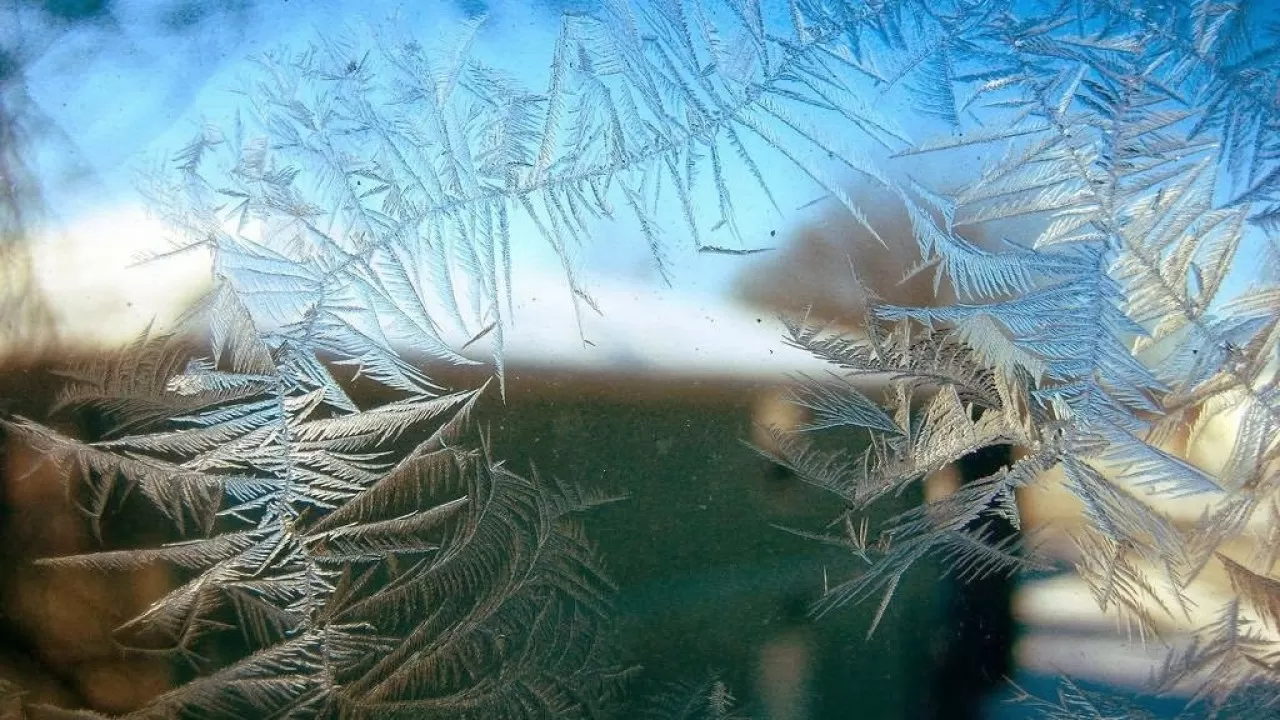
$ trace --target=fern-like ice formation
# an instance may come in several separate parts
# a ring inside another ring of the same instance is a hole
[[[1116,608],[1144,634],[1155,631],[1159,615],[1186,612],[1186,589],[1211,561],[1224,564],[1238,596],[1192,648],[1170,655],[1163,681],[1193,680],[1217,703],[1262,682],[1274,689],[1280,583],[1271,578],[1280,536],[1280,386],[1277,379],[1280,315],[1275,212],[1280,183],[1277,43],[1253,8],[1209,2],[1155,4],[1087,0],[1079,3],[932,3],[908,17],[906,3],[874,22],[845,24],[849,51],[890,85],[912,83],[914,109],[943,120],[953,134],[905,147],[898,156],[985,156],[977,172],[945,189],[908,178],[892,185],[912,226],[923,260],[912,272],[934,272],[960,299],[947,308],[879,305],[866,332],[853,335],[794,322],[788,340],[835,365],[840,380],[808,383],[795,399],[812,413],[812,430],[850,426],[870,433],[870,445],[856,457],[821,450],[800,437],[779,438],[777,459],[845,500],[850,512],[841,541],[869,563],[867,571],[831,590],[821,607],[874,596],[884,605],[911,564],[930,556],[962,575],[1015,571],[1034,561],[993,524],[1018,521],[1017,492],[1057,467],[1088,518],[1077,539],[1078,568],[1104,609]],[[853,519],[876,502],[973,451],[1007,443],[1024,453],[1012,465],[871,531]],[[1170,452],[1175,437],[1229,413],[1238,418],[1238,433],[1221,472],[1211,474]],[[1158,507],[1161,496],[1202,497],[1207,508],[1195,527],[1180,527]],[[1257,531],[1253,557],[1234,559],[1218,554],[1224,541]],[[872,399],[851,380],[870,376],[888,383],[884,401]],[[994,250],[970,241],[979,231],[1009,239]],[[1253,268],[1247,288],[1227,278],[1243,264]]]
[[[868,226],[843,184],[850,173],[895,193],[910,219],[926,271],[951,285],[961,301],[950,308],[879,307],[865,335],[846,338],[797,321],[789,341],[830,361],[845,378],[797,391],[817,430],[852,426],[870,432],[865,453],[834,457],[796,437],[779,438],[777,459],[848,501],[846,544],[870,563],[866,573],[834,588],[823,606],[891,593],[908,566],[927,556],[947,557],[961,575],[1017,569],[1030,561],[986,519],[1018,520],[1016,491],[1058,466],[1091,520],[1079,541],[1082,570],[1103,606],[1119,606],[1145,628],[1169,587],[1176,599],[1227,539],[1261,515],[1257,557],[1225,560],[1240,597],[1197,647],[1170,662],[1170,678],[1210,667],[1208,691],[1221,700],[1255,677],[1273,678],[1276,582],[1268,577],[1279,542],[1276,354],[1280,297],[1275,272],[1280,193],[1276,46],[1247,6],[1217,2],[886,0],[607,1],[594,13],[565,15],[540,89],[471,56],[478,20],[441,45],[382,30],[261,57],[235,120],[205,127],[147,191],[180,234],[176,248],[210,251],[216,287],[204,310],[210,353],[178,353],[174,336],[143,340],[119,359],[86,369],[65,400],[100,404],[123,424],[112,437],[82,444],[24,419],[8,424],[85,477],[75,494],[92,519],[106,514],[117,482],[139,489],[188,539],[175,545],[51,560],[110,568],[164,561],[189,571],[191,579],[123,629],[131,642],[189,658],[198,675],[141,713],[309,716],[372,711],[455,717],[533,717],[584,708],[600,672],[595,641],[606,593],[567,514],[586,500],[520,478],[467,445],[462,428],[477,391],[445,392],[421,362],[474,363],[466,347],[487,341],[501,385],[504,331],[511,325],[513,227],[529,227],[559,255],[574,302],[592,305],[575,272],[574,250],[613,219],[630,218],[666,276],[674,234],[704,253],[750,251],[735,209],[754,198],[779,206],[766,162],[786,164]],[[998,443],[1024,448],[1016,464],[893,521],[873,538],[854,514],[967,453]],[[1224,471],[1212,475],[1164,450],[1175,431],[1232,412],[1241,419]],[[401,397],[383,407],[359,408],[332,373],[336,361]],[[1212,500],[1196,528],[1177,527],[1150,498],[1195,492]],[[207,663],[201,649],[235,625],[250,651],[235,661]],[[978,166],[945,182],[912,177],[915,157]],[[1227,276],[1240,263],[1262,266],[1253,286],[1237,291]],[[859,375],[888,379],[884,403],[857,389]],[[1011,240],[994,250],[967,240],[976,227]]]
[[[700,682],[681,683],[667,688],[655,694],[638,716],[643,720],[752,720],[753,716],[744,712],[726,683],[713,675]]]
[[[835,79],[846,58],[825,55],[804,26],[782,37],[757,2],[731,2],[715,9],[681,1],[631,6],[615,0],[593,15],[566,15],[549,58],[548,86],[539,92],[469,54],[481,23],[464,24],[446,43],[396,36],[396,28],[323,40],[303,51],[285,49],[259,58],[241,109],[229,123],[207,125],[143,189],[178,236],[172,252],[209,251],[215,289],[184,330],[208,335],[208,353],[183,348],[183,334],[144,338],[117,357],[76,370],[63,404],[92,406],[117,423],[111,436],[85,443],[23,418],[6,421],[8,431],[40,447],[65,469],[74,497],[99,533],[120,494],[134,487],[166,516],[183,540],[155,548],[117,549],[47,562],[112,569],[164,562],[185,573],[185,582],[121,629],[124,645],[182,659],[191,679],[139,711],[138,716],[324,716],[383,713],[449,717],[545,717],[595,713],[608,697],[603,626],[607,592],[568,513],[590,502],[570,489],[531,484],[473,449],[462,429],[480,390],[448,392],[429,376],[428,364],[475,364],[463,351],[477,341],[491,343],[497,382],[503,384],[503,335],[511,320],[511,259],[517,226],[538,233],[560,257],[574,303],[593,304],[574,272],[573,251],[600,223],[625,213],[636,223],[662,275],[669,272],[659,216],[670,203],[699,252],[747,252],[736,223],[735,200],[747,189],[772,202],[760,155],[767,151],[801,163],[822,188],[841,194],[827,172],[802,158],[801,144],[836,157],[796,108],[818,109],[861,126],[876,138],[900,137]],[[382,406],[358,407],[340,368],[400,398]],[[694,211],[696,188],[710,188],[718,218]],[[238,633],[243,653],[227,658],[226,638]]]
[[[614,681],[607,654],[610,590],[573,515],[602,500],[571,487],[523,478],[489,457],[487,445],[472,443],[469,414],[482,389],[434,396],[411,396],[359,411],[327,367],[298,347],[266,345],[234,293],[224,286],[190,319],[212,329],[210,353],[196,354],[188,333],[142,338],[125,352],[75,370],[63,403],[93,406],[114,421],[114,430],[96,442],[79,442],[29,420],[6,421],[6,430],[41,450],[72,481],[67,491],[101,535],[112,509],[129,491],[139,493],[171,522],[183,539],[157,547],[116,549],[46,560],[47,564],[117,571],[164,562],[182,577],[176,586],[116,634],[125,650],[171,657],[192,678],[133,713],[131,717],[357,717],[524,718],[596,716],[608,701]]]
[[[840,79],[853,73],[847,53],[835,52],[839,27],[810,28],[798,6],[791,35],[775,35],[775,22],[755,0],[732,0],[716,7],[678,0],[634,4],[610,0],[595,15],[565,14],[551,58],[546,89],[528,89],[510,73],[469,57],[481,21],[465,25],[446,42],[431,44],[384,29],[324,41],[302,52],[283,50],[260,58],[244,110],[227,126],[208,125],[177,156],[178,173],[148,179],[155,207],[182,230],[173,251],[213,249],[217,275],[232,283],[260,325],[306,347],[320,346],[361,360],[373,376],[408,392],[421,391],[423,382],[390,359],[403,349],[443,362],[471,363],[459,350],[485,337],[502,381],[503,335],[510,322],[513,227],[541,237],[559,257],[575,308],[595,305],[575,273],[574,250],[612,220],[627,220],[648,246],[662,276],[670,274],[670,251],[661,228],[676,225],[699,252],[738,254],[754,251],[738,226],[737,197],[778,205],[762,166],[775,160],[791,161],[859,217],[863,215],[838,184],[838,169],[879,173],[846,143],[824,139],[814,113],[857,127],[884,152],[901,133]]]

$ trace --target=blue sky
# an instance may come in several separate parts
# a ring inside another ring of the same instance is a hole
[[[49,213],[36,241],[37,276],[55,304],[66,334],[90,342],[118,343],[131,337],[155,317],[162,323],[176,316],[208,278],[207,259],[191,255],[140,268],[130,266],[138,253],[166,245],[166,229],[147,215],[136,187],[136,174],[160,165],[206,123],[225,124],[242,99],[235,94],[251,68],[246,57],[282,46],[302,47],[321,33],[391,19],[401,29],[430,39],[480,8],[452,2],[248,2],[237,8],[200,10],[197,2],[113,2],[106,13],[78,23],[65,23],[33,8],[14,9],[4,46],[15,47],[26,60],[26,110],[35,141],[31,145]],[[508,337],[509,355],[532,362],[585,367],[612,366],[698,374],[780,372],[804,365],[806,359],[782,349],[776,324],[755,323],[753,314],[723,302],[723,288],[742,260],[696,254],[672,232],[677,286],[668,289],[656,284],[647,248],[633,226],[602,228],[604,239],[579,253],[579,266],[608,317],[588,319],[592,348],[582,345],[555,258],[530,226],[517,231],[516,262],[516,329]],[[562,3],[488,3],[488,17],[473,55],[519,73],[533,88],[542,87]],[[775,217],[768,226],[783,227]]]
[[[200,268],[199,263],[179,261],[151,271],[124,268],[138,251],[163,245],[163,229],[145,218],[135,185],[137,173],[156,166],[190,139],[203,123],[225,124],[241,99],[235,93],[251,69],[246,57],[282,46],[302,47],[319,34],[391,19],[399,29],[431,39],[479,8],[459,2],[265,2],[181,16],[182,2],[113,2],[107,16],[74,25],[59,23],[36,11],[17,11],[18,43],[33,60],[26,69],[28,97],[42,127],[55,130],[38,144],[37,163],[52,221],[44,233],[43,278],[55,296],[70,304],[67,314],[75,332],[99,332],[106,326],[125,336],[153,315],[170,317]],[[732,312],[723,302],[724,289],[745,260],[693,252],[677,216],[666,224],[675,267],[675,288],[660,287],[648,251],[633,222],[601,227],[602,239],[578,252],[578,263],[591,288],[619,298],[606,323],[598,321],[594,332],[603,332],[640,306],[655,303],[678,315],[685,304],[701,318]],[[486,5],[487,19],[472,55],[511,71],[534,88],[543,87],[563,3],[492,2]],[[531,227],[526,227],[516,250],[517,297],[544,298],[523,311],[539,328],[567,319],[568,307],[547,308],[559,263]],[[784,238],[789,224],[805,219],[805,212],[786,219],[761,207],[741,208],[743,227],[754,228],[763,245],[772,229]],[[817,191],[785,180],[796,171],[783,164],[763,168],[782,187],[783,207],[797,207],[817,196]],[[88,316],[114,308],[118,323]],[[770,323],[767,338],[775,348],[778,328]],[[190,24],[175,30],[175,12]],[[633,347],[621,355],[644,353]],[[564,351],[550,352],[565,362]]]
[[[543,87],[560,11],[589,0],[431,0],[427,2],[242,0],[220,3],[179,0],[117,0],[87,22],[61,22],[30,4],[16,5],[2,41],[26,59],[27,94],[34,128],[45,131],[36,159],[53,221],[44,233],[43,276],[56,295],[65,295],[85,330],[139,326],[152,314],[168,316],[191,289],[199,264],[172,265],[149,272],[125,269],[134,253],[163,243],[163,229],[146,219],[135,186],[135,174],[163,162],[205,123],[224,124],[241,100],[235,93],[250,70],[246,57],[281,46],[301,47],[319,34],[391,19],[398,29],[433,39],[471,14],[484,10],[488,17],[472,55],[513,72],[533,88]],[[746,261],[740,258],[695,253],[678,217],[668,217],[665,229],[674,264],[674,288],[661,288],[635,223],[601,224],[599,239],[581,250],[576,258],[589,286],[623,298],[593,330],[604,333],[623,316],[648,302],[693,306],[702,317],[734,312],[725,299],[726,289]],[[764,171],[780,194],[781,216],[760,204],[739,207],[741,224],[767,245],[766,231],[776,230],[779,242],[801,224],[817,221],[832,203],[794,211],[822,194],[790,165],[772,155]],[[516,246],[517,295],[548,297],[559,263],[530,226],[516,235],[529,241]],[[972,171],[963,158],[926,155],[904,163],[929,184],[946,183],[948,173]],[[550,312],[544,305],[525,304],[537,327],[564,320],[565,307]],[[916,139],[926,139],[943,128],[916,123],[904,129]],[[85,309],[116,308],[119,323],[90,318]],[[706,207],[714,207],[715,199],[704,187]],[[883,97],[870,100],[885,110]],[[785,12],[784,3],[765,3]]]

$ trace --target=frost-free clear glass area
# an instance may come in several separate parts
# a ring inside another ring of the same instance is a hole
[[[10,0],[0,14],[0,441],[0,715],[17,717],[266,718],[965,718],[1268,717],[1280,712],[1280,352],[1280,74],[1276,11],[1267,2],[702,0],[367,3]]]

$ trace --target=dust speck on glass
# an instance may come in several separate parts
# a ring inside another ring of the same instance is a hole
[[[112,632],[120,657],[161,657],[169,670],[158,690],[121,707],[65,706],[59,712],[137,717],[686,718],[1273,717],[1280,704],[1280,120],[1280,18],[1269,2],[1090,0],[539,0],[531,3],[460,1],[312,10],[268,3],[167,3],[156,21],[137,3],[103,3],[75,17],[19,1],[11,17],[71,42],[112,31],[165,48],[131,23],[225,48],[220,73],[149,130],[124,174],[104,147],[117,135],[64,108],[70,142],[164,228],[165,242],[144,248],[143,266],[194,255],[209,274],[202,298],[124,345],[58,362],[62,389],[44,412],[0,412],[5,441],[31,448],[52,467],[93,546],[31,559],[48,575],[167,568],[163,590]],[[7,179],[4,312],[32,324],[29,254],[9,247],[33,201]],[[3,54],[9,115],[61,94],[40,85],[79,71],[17,50]],[[0,706],[34,718],[56,710],[1,673]],[[120,540],[123,513],[153,528]],[[124,98],[139,75],[105,82]],[[32,150],[29,175],[57,163]],[[254,42],[217,38],[244,27]],[[4,160],[19,168],[22,142]]]

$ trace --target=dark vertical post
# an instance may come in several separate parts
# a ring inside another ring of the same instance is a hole
[[[1001,685],[1011,673],[1015,629],[1012,612],[1012,598],[1015,580],[1007,574],[997,573],[984,578],[966,581],[951,577],[941,584],[940,591],[943,595],[942,623],[935,636],[935,660],[925,716],[937,720],[978,720],[984,699]],[[962,459],[958,464],[961,483],[968,483],[988,476],[1011,464],[1013,447],[1006,445],[984,448]],[[985,525],[992,541],[1005,540],[1019,531],[1007,520],[987,517],[979,521]]]

